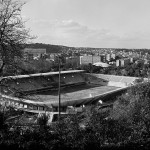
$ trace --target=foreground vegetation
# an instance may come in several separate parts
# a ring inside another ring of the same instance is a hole
[[[107,109],[103,110],[98,106],[92,106],[86,107],[85,111],[81,114],[71,116],[52,124],[50,127],[46,125],[45,117],[42,117],[38,122],[39,126],[34,127],[30,126],[26,126],[26,128],[22,128],[14,125],[12,131],[12,126],[6,125],[6,119],[9,115],[3,112],[0,113],[0,147],[7,149],[13,148],[25,150],[36,149],[48,150],[55,149],[93,149],[124,149],[128,148],[137,149],[148,149],[150,145],[150,84],[149,82],[130,88],[128,92],[118,97],[114,104],[112,109]]]
[[[12,125],[7,124],[7,118],[12,115],[13,110],[6,108],[6,112],[1,106],[0,119],[0,149],[10,149],[23,150],[38,149],[43,150],[66,149],[97,149],[125,149],[129,148],[136,149],[148,149],[150,145],[150,83],[146,83],[132,88],[127,93],[119,97],[114,104],[113,109],[103,111],[97,106],[88,106],[82,114],[68,117],[55,123],[50,126],[47,126],[44,117],[38,120],[39,126],[27,126],[21,127],[14,124]],[[0,2],[0,31],[1,35],[0,42],[0,53],[2,61],[0,68],[0,76],[3,76],[5,72],[12,75],[17,74],[24,74],[37,72],[47,72],[50,68],[46,67],[51,65],[44,61],[36,62],[34,61],[32,65],[24,63],[17,65],[16,62],[16,57],[22,58],[22,54],[20,50],[27,40],[33,38],[29,35],[29,31],[25,27],[21,17],[21,11],[23,4],[15,0],[6,0]],[[128,72],[131,76],[135,71],[137,76],[141,76],[140,70],[141,66],[130,66],[123,71],[126,76]],[[89,72],[107,73],[108,70],[103,70],[99,72],[90,65],[86,67]],[[148,70],[149,66],[145,66],[145,70],[143,72],[144,76]],[[112,74],[121,74],[115,72],[120,71],[112,69]],[[21,69],[19,73],[14,71]],[[38,65],[38,71],[36,69]]]

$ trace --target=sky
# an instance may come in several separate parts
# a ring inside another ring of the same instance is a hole
[[[26,0],[27,2],[23,7],[22,11],[22,15],[23,19],[27,21],[26,23],[26,27],[29,28],[32,35],[36,36],[38,37],[32,41],[34,42],[50,44],[67,46],[84,47],[107,48],[150,48],[150,0]]]

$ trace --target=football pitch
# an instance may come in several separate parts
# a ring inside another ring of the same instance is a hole
[[[105,94],[109,93],[118,89],[119,89],[119,87],[109,86],[90,85],[78,85],[80,86],[70,87],[62,88],[61,91],[61,102],[72,101],[86,99],[92,98]],[[46,104],[55,103],[57,103],[59,98],[58,97],[58,91],[56,90],[48,90],[50,91],[41,92],[36,94],[30,95],[29,95],[25,98],[27,99],[33,100],[37,102],[42,102]]]

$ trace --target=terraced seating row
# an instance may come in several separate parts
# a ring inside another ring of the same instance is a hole
[[[65,84],[73,84],[85,82],[84,78],[79,74],[70,74],[68,75],[62,76],[62,80],[63,80]]]
[[[111,75],[101,74],[96,75],[98,76],[98,78],[104,79],[104,80],[116,82],[120,82],[124,83],[129,84],[133,83],[137,78],[138,80],[138,77],[134,77],[122,76]]]
[[[58,75],[44,76],[40,76],[25,78],[10,79],[6,80],[5,85],[6,85],[14,92],[27,92],[41,90],[52,88],[58,88],[59,80],[59,75],[57,74]],[[84,78],[79,74],[62,74],[61,77],[61,81],[60,79],[61,86],[67,86],[73,84],[77,84],[85,82]],[[6,91],[6,88],[5,89]]]

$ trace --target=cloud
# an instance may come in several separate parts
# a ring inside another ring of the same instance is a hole
[[[150,40],[150,33],[149,32],[139,31],[133,31],[131,32],[125,33],[121,36],[121,40],[128,41],[145,41]]]
[[[123,45],[129,45],[133,45],[134,46],[136,42],[138,43],[141,41],[145,41],[150,39],[150,34],[145,32],[139,31],[132,32],[126,33],[114,33],[108,29],[103,28],[95,29],[89,27],[78,22],[71,20],[61,20],[63,21],[58,20],[50,21],[40,19],[42,20],[34,20],[30,21],[30,26],[32,26],[32,32],[39,37],[36,40],[36,42],[40,42],[52,44],[58,44],[72,46],[80,46],[105,47],[117,47],[117,45],[125,47],[127,47]]]

